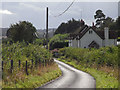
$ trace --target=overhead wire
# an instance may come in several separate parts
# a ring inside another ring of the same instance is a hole
[[[72,6],[75,1],[76,0],[73,0],[71,4],[60,14],[53,17],[58,17],[62,15],[68,11],[71,6]]]

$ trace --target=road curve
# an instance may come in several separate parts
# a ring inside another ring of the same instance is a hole
[[[55,59],[54,60],[58,65],[62,72],[62,76],[57,79],[50,82],[46,84],[39,88],[94,88],[92,89],[96,88],[96,82],[94,78],[90,75],[82,71],[76,69],[62,62]]]

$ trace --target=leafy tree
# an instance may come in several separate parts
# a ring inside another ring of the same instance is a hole
[[[95,14],[94,17],[96,20],[96,26],[101,27],[102,26],[105,19],[105,16],[103,12],[101,11],[103,10],[97,10],[96,12],[96,16]]]
[[[56,35],[50,39],[49,46],[50,44],[50,49],[58,48],[62,48],[68,46],[68,41],[66,41],[66,40],[68,36],[68,34],[58,34]]]
[[[66,23],[61,23],[61,24],[57,29],[55,32],[55,34],[63,34],[76,32],[74,31],[81,26],[85,26],[83,25],[85,24],[83,20],[80,21],[79,19],[78,21],[72,18],[72,20],[70,20]]]
[[[36,34],[36,29],[30,22],[26,21],[20,21],[19,23],[13,24],[11,25],[7,32],[7,37],[12,39],[12,40],[16,42],[19,41],[31,42],[35,39],[37,38],[35,32]]]

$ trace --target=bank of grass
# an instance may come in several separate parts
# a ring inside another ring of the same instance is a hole
[[[5,78],[7,79],[2,80],[2,88],[37,88],[52,80],[57,78],[57,77],[61,76],[61,71],[58,67],[57,64],[53,63],[52,65],[47,65],[46,67],[42,66],[37,69],[35,70],[37,71],[34,71],[29,75],[24,74],[26,73],[20,72],[18,74],[14,75],[10,75],[7,77]]]
[[[96,80],[96,88],[118,88],[118,82],[117,78],[116,78],[110,74],[106,73],[106,72],[95,69],[96,68],[84,67],[83,65],[75,63],[77,62],[75,61],[69,61],[58,58],[58,60],[59,60],[74,67],[77,69],[81,70],[88,73],[93,76]]]
[[[120,47],[119,49],[120,46],[113,46],[111,47],[103,47],[99,49],[89,49],[75,48],[69,47],[60,49],[59,52],[59,56],[60,54],[59,60],[60,60],[80,70],[87,72],[93,76],[96,80],[96,87],[99,88],[118,88],[119,73],[118,75],[119,68],[118,70],[120,63],[119,65],[118,57],[119,59],[118,55],[119,57],[118,51],[119,53]]]

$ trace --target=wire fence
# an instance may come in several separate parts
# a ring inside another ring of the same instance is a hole
[[[20,69],[18,70],[24,69],[24,70],[27,76],[28,75],[29,75],[28,69],[30,69],[32,72],[32,70],[37,68],[38,67],[43,67],[41,66],[46,67],[47,65],[51,65],[52,64],[54,60],[53,59],[49,60],[42,60],[38,59],[40,60],[34,60],[36,61],[32,60],[28,61],[26,60],[25,62],[21,62],[21,60],[17,61],[17,62],[12,60],[8,61],[2,61],[2,72],[6,72],[7,71],[12,74],[15,70],[16,69]]]

